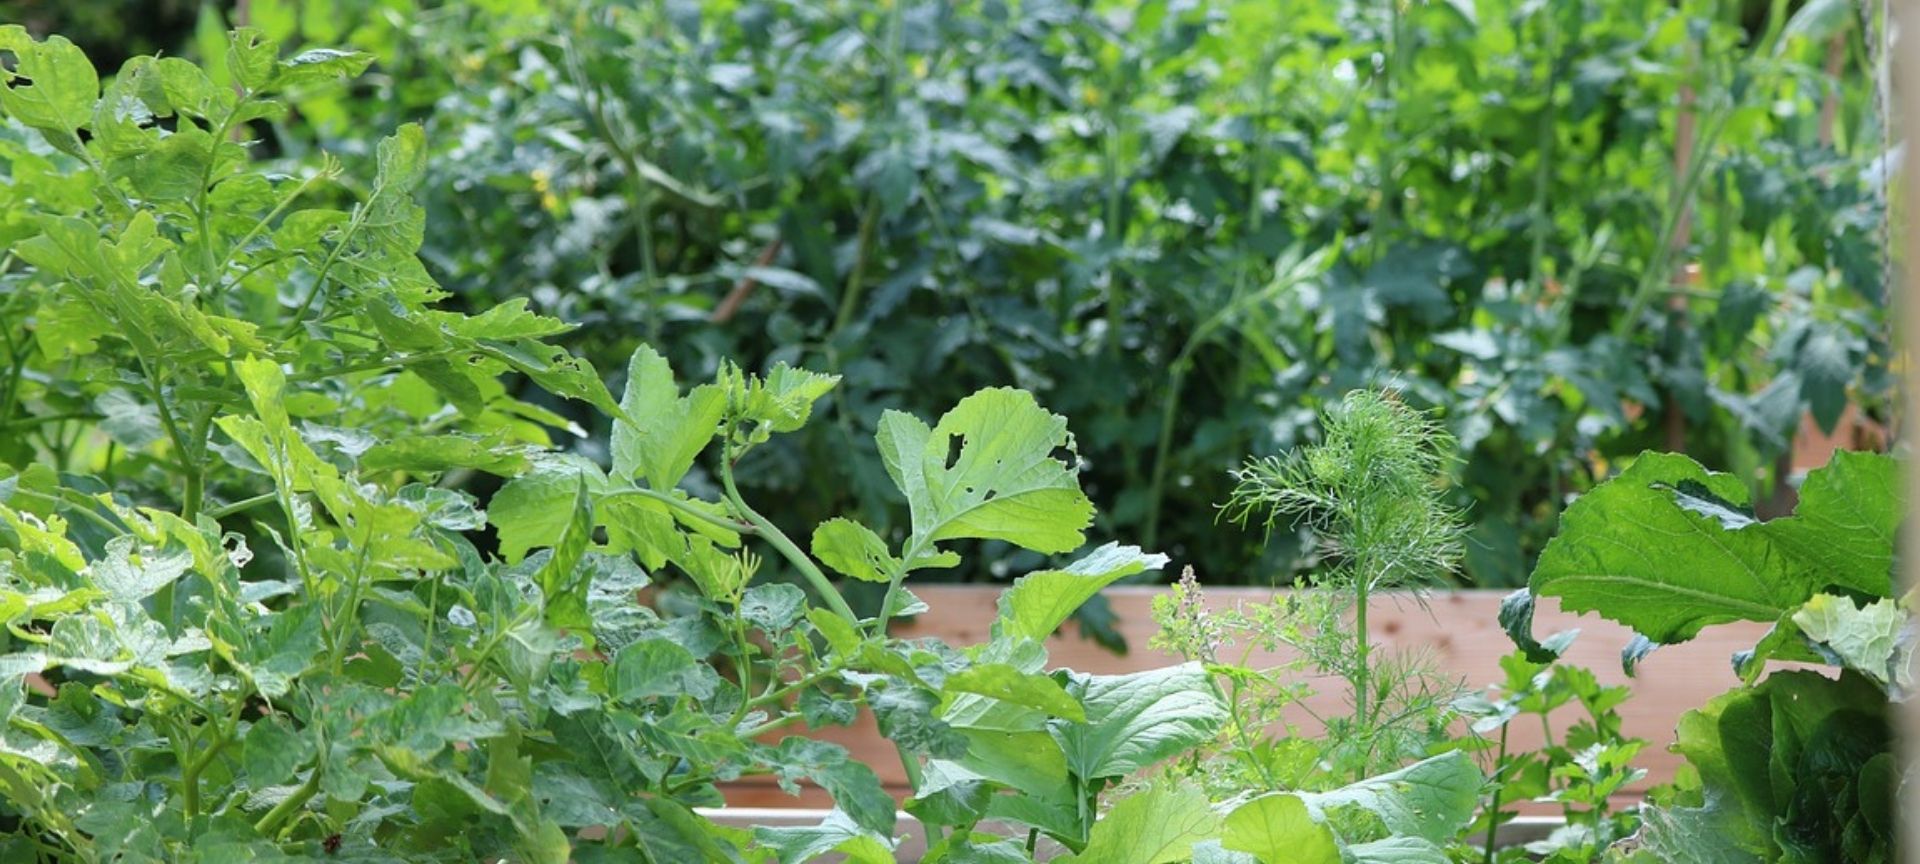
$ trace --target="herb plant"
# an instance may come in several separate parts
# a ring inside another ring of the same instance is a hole
[[[1329,744],[1349,750],[1333,759],[1358,779],[1421,751],[1435,726],[1445,727],[1443,707],[1452,697],[1414,657],[1376,657],[1367,620],[1371,603],[1379,592],[1436,584],[1460,558],[1463,528],[1458,512],[1446,501],[1440,475],[1452,440],[1430,418],[1385,392],[1357,390],[1323,414],[1323,440],[1286,455],[1247,462],[1224,513],[1234,521],[1304,526],[1323,562],[1312,577],[1319,599],[1293,604],[1287,614],[1311,613],[1312,619],[1293,625],[1302,636],[1278,638],[1301,650],[1315,671],[1344,678],[1353,703],[1351,715],[1328,722]],[[1351,627],[1340,619],[1351,611]]]
[[[1631,696],[1629,687],[1600,685],[1591,671],[1558,661],[1578,633],[1570,630],[1545,639],[1542,649],[1554,657],[1538,663],[1519,650],[1500,660],[1507,679],[1497,690],[1465,697],[1455,704],[1471,720],[1470,733],[1481,737],[1497,735],[1493,753],[1489,800],[1474,827],[1485,836],[1475,858],[1488,864],[1498,861],[1541,860],[1569,863],[1599,860],[1611,845],[1633,833],[1639,822],[1634,811],[1615,812],[1612,798],[1625,787],[1643,778],[1646,771],[1632,767],[1632,761],[1648,741],[1623,736],[1620,706]],[[1567,822],[1545,839],[1520,846],[1501,846],[1500,826],[1514,815],[1508,808],[1533,799],[1558,803]],[[1528,752],[1508,746],[1514,723],[1532,723],[1537,717],[1544,734],[1542,748]],[[1550,719],[1557,711],[1576,704],[1586,715],[1568,726],[1563,737],[1556,741]]]

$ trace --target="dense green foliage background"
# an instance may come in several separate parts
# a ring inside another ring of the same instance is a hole
[[[428,131],[426,262],[470,309],[517,297],[582,327],[562,340],[611,374],[645,340],[698,380],[729,356],[756,367],[784,359],[843,375],[826,423],[756,453],[743,482],[790,503],[772,518],[795,526],[853,508],[884,532],[901,524],[867,427],[884,406],[931,414],[982,385],[1017,383],[1071,418],[1103,527],[1195,565],[1209,581],[1287,582],[1301,547],[1218,525],[1217,510],[1241,455],[1278,452],[1313,437],[1315,408],[1356,385],[1383,384],[1438,412],[1463,445],[1457,496],[1472,508],[1466,575],[1481,585],[1519,584],[1566,500],[1641,448],[1680,448],[1768,494],[1804,411],[1831,429],[1848,400],[1884,412],[1884,290],[1873,45],[1849,3],[1604,2],[1332,3],[1289,9],[1268,2],[904,2],[422,3],[415,0],[255,0],[228,11],[285,43],[353,46],[378,58],[357,89],[300,100],[292,117],[254,128],[288,159],[365,148],[366,130],[419,119]],[[994,547],[962,579],[1004,576],[1036,562]],[[219,46],[218,10],[207,8],[200,46]]]

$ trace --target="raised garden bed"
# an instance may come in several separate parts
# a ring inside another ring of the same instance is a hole
[[[1621,708],[1625,734],[1652,742],[1635,762],[1649,773],[1615,801],[1630,805],[1647,787],[1670,779],[1682,760],[1667,749],[1681,714],[1700,705],[1704,697],[1737,685],[1728,657],[1753,646],[1766,632],[1766,625],[1741,623],[1709,629],[1690,642],[1661,648],[1642,663],[1644,674],[1632,679],[1634,694]],[[1511,639],[1499,628],[1498,611],[1505,591],[1468,589],[1425,596],[1393,595],[1376,598],[1369,625],[1381,644],[1398,649],[1431,651],[1440,668],[1467,688],[1484,688],[1502,678],[1498,659],[1514,650]],[[1053,667],[1099,674],[1116,674],[1164,667],[1179,660],[1147,646],[1155,630],[1149,611],[1151,599],[1166,588],[1122,585],[1106,592],[1130,651],[1119,656],[1068,630],[1047,641]],[[897,624],[892,631],[901,638],[936,638],[957,646],[984,643],[997,611],[1000,586],[928,585],[914,589],[931,611]],[[1626,683],[1619,652],[1633,637],[1629,630],[1606,620],[1561,612],[1556,601],[1546,600],[1535,614],[1536,632],[1545,633],[1577,628],[1582,632],[1564,660],[1591,669],[1603,683]],[[854,726],[816,730],[807,734],[845,745],[859,761],[872,766],[896,797],[904,797],[909,788],[895,748],[876,730],[871,713],[863,712]],[[723,786],[729,805],[766,812],[831,806],[829,797],[816,787],[806,787],[798,797],[784,792],[768,778],[751,778]],[[1225,587],[1207,591],[1210,606],[1268,602],[1276,593],[1265,589]],[[1519,725],[1513,732],[1515,749],[1537,747],[1544,733],[1535,725]],[[1341,700],[1339,693],[1323,692],[1310,704],[1321,714]],[[1295,715],[1305,734],[1317,734],[1309,717]],[[1281,660],[1280,655],[1256,655],[1256,662]]]

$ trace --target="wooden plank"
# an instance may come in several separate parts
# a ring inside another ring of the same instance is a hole
[[[1629,791],[1635,795],[1651,784],[1668,780],[1682,760],[1668,750],[1679,715],[1738,683],[1729,663],[1733,653],[1753,646],[1767,627],[1743,623],[1710,628],[1693,642],[1658,649],[1644,661],[1631,698],[1620,709],[1626,734],[1650,741],[1637,761],[1650,775]],[[1496,620],[1502,591],[1472,590],[1432,595],[1422,602],[1406,594],[1377,597],[1368,614],[1375,643],[1388,650],[1428,652],[1438,671],[1470,688],[1485,688],[1504,679],[1497,661],[1514,647]],[[1151,599],[1165,588],[1132,585],[1107,591],[1130,653],[1117,656],[1069,631],[1048,642],[1053,667],[1099,674],[1133,672],[1171,664],[1180,660],[1146,646],[1155,629],[1150,614]],[[893,629],[902,638],[938,638],[958,647],[986,641],[1000,591],[999,586],[931,585],[913,589],[931,610]],[[1591,669],[1603,684],[1627,683],[1618,655],[1633,635],[1626,629],[1596,617],[1567,615],[1548,599],[1536,612],[1536,634],[1576,628],[1582,632],[1565,660]],[[858,760],[870,765],[896,795],[909,789],[897,752],[877,731],[865,712],[854,726],[806,733],[847,746]],[[807,789],[796,799],[765,778],[746,778],[724,788],[729,804],[737,806],[830,806],[829,799],[817,789]],[[1276,595],[1264,589],[1217,588],[1206,591],[1209,608],[1268,602]],[[1307,705],[1318,714],[1340,710],[1346,702],[1335,681],[1310,682],[1321,691]],[[1533,723],[1520,723],[1511,731],[1510,748],[1533,748],[1540,745],[1544,731]],[[1556,737],[1584,714],[1572,705],[1552,718]],[[1317,735],[1320,731],[1304,711],[1288,717],[1300,734]],[[1284,656],[1255,653],[1252,663],[1263,666],[1284,661]]]

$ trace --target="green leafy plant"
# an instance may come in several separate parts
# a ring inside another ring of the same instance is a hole
[[[1630,696],[1629,687],[1600,685],[1591,671],[1558,661],[1578,632],[1566,630],[1543,641],[1543,650],[1555,656],[1547,662],[1535,662],[1520,650],[1501,659],[1506,681],[1496,690],[1464,697],[1455,706],[1472,721],[1469,730],[1476,736],[1497,735],[1490,775],[1490,800],[1473,826],[1485,835],[1478,859],[1484,862],[1534,860],[1585,862],[1599,860],[1611,845],[1635,832],[1639,818],[1633,811],[1615,812],[1612,798],[1647,773],[1631,764],[1647,741],[1624,736],[1619,708]],[[1531,800],[1559,803],[1566,823],[1545,840],[1514,847],[1501,847],[1499,827],[1515,815],[1508,807]],[[1515,723],[1530,722],[1536,717],[1543,731],[1543,746],[1531,751],[1512,749],[1508,742]],[[1577,704],[1586,715],[1568,726],[1557,741],[1550,718],[1559,710]]]
[[[1376,657],[1368,624],[1370,603],[1380,592],[1435,584],[1459,559],[1463,529],[1458,512],[1446,502],[1440,474],[1451,439],[1429,418],[1390,395],[1375,391],[1354,391],[1323,415],[1324,439],[1287,455],[1247,462],[1224,513],[1237,522],[1257,521],[1269,529],[1286,521],[1308,530],[1323,561],[1312,577],[1321,599],[1291,605],[1288,614],[1312,613],[1316,618],[1296,625],[1298,635],[1269,634],[1264,641],[1284,641],[1301,650],[1314,671],[1344,678],[1352,700],[1351,715],[1329,721],[1326,736],[1343,752],[1333,759],[1357,780],[1420,752],[1436,727],[1445,727],[1443,707],[1454,695],[1435,683],[1423,665],[1404,656]],[[1350,628],[1341,618],[1351,610]]]
[[[797,536],[847,513],[884,532],[895,527],[891,480],[867,441],[885,407],[932,417],[979,388],[1014,383],[1075,420],[1087,491],[1112,531],[1191,563],[1215,582],[1286,585],[1312,565],[1293,538],[1221,532],[1211,510],[1232,486],[1218,466],[1308,442],[1319,411],[1353,388],[1394,380],[1409,403],[1439,408],[1464,455],[1454,495],[1472,524],[1462,571],[1480,586],[1522,584],[1565,503],[1643,448],[1687,449],[1765,496],[1786,483],[1779,462],[1807,413],[1827,432],[1888,418],[1884,161],[1890,146],[1875,93],[1882,23],[1833,13],[1837,5],[1626,2],[1335,3],[1283,12],[1264,0],[1135,5],[1115,2],[960,5],[929,0],[663,5],[392,0],[250,0],[250,21],[283,41],[347,42],[379,58],[361,99],[316,92],[274,130],[289,154],[335,139],[350,154],[363,130],[418,119],[429,131],[426,266],[474,309],[517,297],[580,328],[555,337],[606,370],[621,366],[643,340],[704,381],[724,360],[801,365],[841,375],[824,422],[768,443],[737,479],[745,491],[791,502],[765,515]],[[1009,546],[931,577],[997,581],[1045,562]],[[863,615],[878,607],[878,588],[849,594]],[[557,408],[585,426],[597,412]]]
[[[1643,634],[1622,651],[1629,670],[1658,645],[1683,641],[1714,624],[1746,619],[1775,625],[1756,647],[1733,658],[1734,667],[1748,683],[1683,716],[1675,749],[1693,765],[1642,814],[1644,825],[1626,854],[1637,860],[1673,860],[1711,853],[1717,861],[1893,861],[1892,801],[1903,776],[1888,747],[1887,703],[1905,696],[1913,681],[1911,602],[1893,597],[1894,532],[1902,517],[1898,460],[1881,454],[1840,452],[1828,466],[1808,474],[1794,514],[1770,520],[1755,519],[1740,485],[1681,456],[1649,454],[1569,508],[1561,534],[1544,551],[1529,594],[1513,596],[1502,616],[1528,654],[1547,651],[1529,636],[1532,596],[1558,596],[1565,609],[1597,612]],[[1843,671],[1838,679],[1806,671],[1765,671],[1768,659],[1833,664]]]
[[[887,619],[923,608],[903,584],[910,573],[958,564],[957,544],[985,539],[1049,555],[1077,550],[1093,517],[1065,421],[1019,389],[982,390],[929,424],[901,411],[883,415],[875,441],[912,528],[892,538],[846,517],[821,521],[804,548],[747,501],[735,471],[757,449],[805,427],[838,378],[778,364],[760,375],[723,363],[711,382],[683,391],[668,360],[644,345],[630,357],[618,401],[591,367],[543,341],[567,326],[511,303],[466,315],[432,307],[441,294],[414,257],[423,215],[413,203],[424,134],[413,126],[380,143],[376,179],[357,196],[333,185],[341,174],[282,175],[248,158],[245,129],[285,109],[275,94],[326,83],[364,65],[361,56],[324,50],[286,57],[252,30],[230,36],[231,91],[182,61],[137,58],[104,86],[72,45],[3,28],[0,43],[16,60],[0,93],[9,173],[6,409],[12,437],[0,486],[0,818],[5,856],[48,861],[205,861],[256,858],[803,861],[831,852],[886,861],[897,842],[895,800],[845,749],[792,731],[851,722],[864,708],[898,748],[935,861],[1026,860],[1044,836],[1087,861],[1114,861],[1113,849],[1187,849],[1227,829],[1193,790],[1111,795],[1129,779],[1214,738],[1227,709],[1198,663],[1111,677],[1047,670],[1044,639],[1107,584],[1163,565],[1165,558],[1111,543],[1012,583],[987,643],[967,649],[889,636]],[[723,804],[716,785],[751,774],[825,788],[837,807],[819,826],[723,829],[695,809]],[[507,394],[514,375],[542,393],[595,405],[611,427],[604,464],[551,448],[547,429],[578,431],[554,412]],[[1379,812],[1388,832],[1440,830],[1420,799],[1393,781],[1310,803]],[[857,616],[829,573],[885,587],[879,614]],[[504,481],[484,502],[451,486],[472,471]],[[1191,820],[1170,836],[1158,795]],[[708,458],[717,489],[689,479]],[[979,830],[988,821],[1024,831],[1008,838]]]

